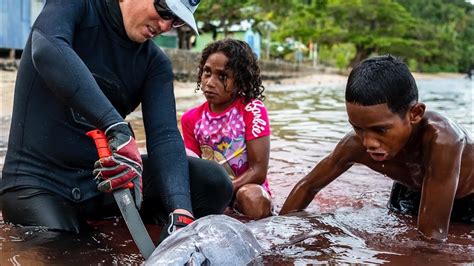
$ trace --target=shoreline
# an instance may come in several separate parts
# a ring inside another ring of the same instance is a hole
[[[345,85],[347,81],[348,75],[339,74],[317,73],[313,73],[315,74],[303,75],[299,77],[279,79],[277,80],[263,80],[263,84],[266,88],[273,85],[286,85],[309,84],[313,84],[319,86],[324,86]],[[414,72],[413,75],[416,81],[423,80],[452,79],[462,79],[466,77],[466,75],[462,73],[424,73]],[[196,86],[196,82],[190,82],[174,81],[175,95],[176,98],[183,97],[188,97],[194,95],[194,89]]]
[[[314,74],[303,75],[299,77],[279,79],[277,80],[263,80],[263,85],[267,88],[273,85],[285,85],[308,84],[313,84],[319,86],[325,86],[344,85],[347,81],[347,75],[327,73],[312,73]],[[0,101],[2,104],[0,110],[0,117],[9,116],[12,110],[14,86],[17,72],[16,70],[10,71],[0,70]],[[194,90],[196,87],[196,82],[188,82],[178,81],[174,80],[175,98],[188,97],[195,95]],[[461,79],[466,77],[466,75],[461,73],[437,73],[433,74],[427,73],[413,73],[415,80],[457,79]]]

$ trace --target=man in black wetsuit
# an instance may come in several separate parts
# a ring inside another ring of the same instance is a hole
[[[3,218],[7,222],[29,226],[42,226],[55,230],[79,232],[87,219],[96,219],[119,214],[111,192],[133,182],[136,205],[141,205],[143,187],[142,216],[158,219],[167,224],[162,237],[196,218],[210,214],[221,213],[232,197],[232,185],[222,167],[209,161],[186,157],[183,142],[177,126],[171,61],[150,39],[175,27],[186,24],[197,33],[193,14],[200,0],[80,0],[70,1],[48,0],[33,27],[22,56],[16,82],[11,128],[0,188]],[[146,137],[147,156],[140,156],[131,128],[123,119],[140,105],[142,112]],[[85,133],[96,128],[105,132],[112,155],[99,161],[93,141]]]

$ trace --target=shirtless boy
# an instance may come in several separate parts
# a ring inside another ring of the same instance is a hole
[[[355,67],[350,74],[346,88],[345,98],[348,117],[353,130],[340,140],[334,150],[313,168],[311,172],[298,182],[289,195],[279,214],[285,214],[303,209],[308,206],[318,192],[356,163],[362,164],[395,180],[388,207],[409,213],[418,213],[418,230],[425,238],[442,241],[447,239],[449,222],[453,220],[474,224],[474,182],[472,165],[474,158],[474,150],[472,138],[467,131],[449,119],[438,113],[426,110],[425,104],[418,102],[418,93],[415,81],[406,65],[397,58],[388,55],[366,59]]]

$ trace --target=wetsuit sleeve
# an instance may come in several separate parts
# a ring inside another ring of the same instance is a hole
[[[143,118],[146,136],[146,142],[150,168],[149,172],[154,181],[152,183],[157,186],[168,213],[179,207],[180,208],[192,211],[190,195],[189,170],[183,140],[177,126],[177,117],[173,87],[173,74],[171,64],[168,58],[164,54],[159,54],[150,65],[148,72],[149,76],[144,86],[142,105]]]
[[[194,133],[195,123],[193,118],[195,118],[196,113],[196,109],[193,109],[188,111],[184,114],[183,115],[181,119],[181,125],[183,136],[184,141],[186,148],[192,150],[195,154],[199,155],[201,154],[199,146],[199,144]]]
[[[110,124],[124,120],[102,92],[85,64],[73,49],[73,40],[75,29],[80,27],[81,20],[87,12],[93,12],[84,0],[80,1],[70,1],[48,0],[33,26],[31,36],[31,45],[33,64],[38,73],[54,94],[66,104],[85,117],[90,123],[103,130]]]

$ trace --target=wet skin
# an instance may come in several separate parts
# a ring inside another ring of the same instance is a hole
[[[445,240],[447,236],[450,216],[454,199],[464,197],[474,193],[474,181],[472,165],[474,158],[474,147],[472,139],[465,130],[447,118],[435,112],[425,112],[425,106],[421,103],[414,104],[402,118],[397,114],[392,113],[386,104],[368,106],[346,103],[349,120],[354,129],[341,139],[333,151],[314,167],[310,173],[298,182],[289,195],[282,208],[280,214],[284,214],[303,209],[308,206],[318,191],[326,186],[356,163],[362,164],[406,186],[422,191],[418,219],[418,230],[426,239]]]
[[[260,185],[265,181],[267,173],[268,167],[270,148],[270,136],[265,136],[247,141],[247,155],[249,168],[242,174],[232,180],[236,196],[235,205],[237,209],[246,215],[254,219],[259,219],[271,215],[271,202],[270,197],[266,191],[262,189]],[[233,73],[225,69],[229,59],[226,55],[220,52],[217,52],[210,55],[204,64],[201,79],[201,89],[209,105],[211,111],[215,113],[223,113],[233,102],[232,93],[236,88]]]

